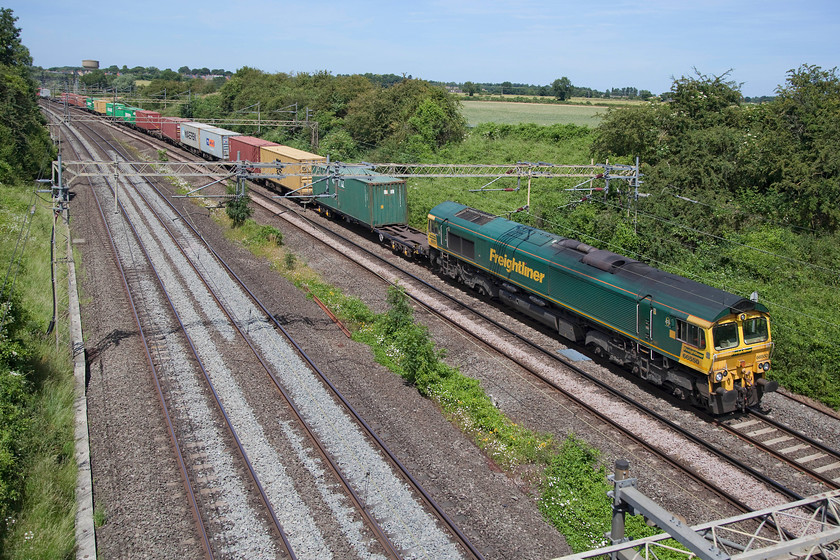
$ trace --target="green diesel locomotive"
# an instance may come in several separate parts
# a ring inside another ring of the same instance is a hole
[[[757,302],[648,266],[641,262],[573,240],[488,214],[458,203],[445,202],[432,209],[428,216],[429,259],[436,270],[504,303],[552,328],[568,339],[591,348],[594,353],[629,368],[640,377],[717,415],[758,405],[764,393],[778,388],[776,383],[766,378],[773,346],[767,309]]]

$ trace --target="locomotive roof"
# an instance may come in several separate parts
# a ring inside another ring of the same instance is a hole
[[[489,240],[493,240],[532,256],[536,259],[546,261],[592,279],[635,294],[638,301],[650,295],[653,300],[686,314],[714,322],[731,313],[753,310],[768,311],[763,305],[745,298],[650,266],[637,260],[591,246],[573,239],[567,238],[486,213],[455,202],[443,202],[429,212],[438,218],[463,227]]]

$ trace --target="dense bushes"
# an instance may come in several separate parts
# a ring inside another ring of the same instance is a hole
[[[517,139],[533,141],[562,142],[582,138],[590,137],[592,131],[587,127],[570,124],[556,124],[545,126],[529,123],[524,123],[516,125],[488,122],[479,124],[472,129],[470,135],[494,140],[505,139]]]
[[[5,316],[5,320],[0,326],[0,519],[5,519],[8,508],[21,498],[23,476],[21,461],[23,451],[21,447],[29,422],[27,406],[31,397],[26,375],[28,352],[18,337],[23,326],[22,311],[16,298],[4,301],[0,307],[0,317]]]
[[[67,346],[57,351],[55,341],[43,335],[51,310],[49,235],[53,220],[49,203],[44,207],[33,195],[34,179],[47,173],[53,156],[53,148],[37,104],[36,87],[30,75],[31,60],[27,49],[21,43],[11,10],[0,9],[0,137],[3,141],[0,151],[0,260],[4,274],[0,293],[0,555],[4,558],[62,558],[71,555],[74,544],[73,531],[76,466],[73,460],[73,377],[69,371]]]

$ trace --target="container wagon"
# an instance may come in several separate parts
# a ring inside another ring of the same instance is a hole
[[[190,122],[189,119],[180,117],[169,117],[161,116],[161,129],[162,135],[172,143],[180,143],[181,139],[181,132],[180,128],[182,123]]]
[[[159,131],[161,127],[161,115],[157,112],[149,110],[137,109],[136,114],[135,125],[139,128],[149,131],[156,130],[154,131]]]

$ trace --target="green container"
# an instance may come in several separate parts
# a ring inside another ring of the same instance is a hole
[[[122,118],[124,115],[125,105],[121,103],[106,103],[106,116],[109,116]]]
[[[318,203],[371,228],[392,225],[406,225],[408,216],[407,203],[407,188],[404,180],[378,174],[366,169],[352,169],[343,171],[341,175],[326,176],[323,168],[314,168],[313,172],[312,185],[313,195],[336,195],[317,199]]]
[[[85,98],[86,107],[88,110],[93,111],[94,109],[94,99],[90,97]]]
[[[125,107],[123,113],[123,120],[128,123],[135,124],[136,120],[136,111],[142,110],[136,107]]]

